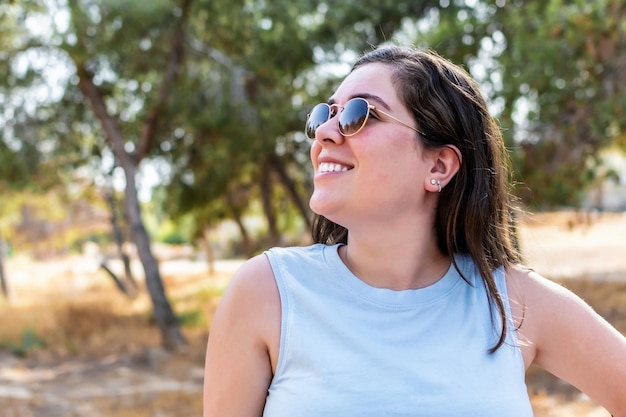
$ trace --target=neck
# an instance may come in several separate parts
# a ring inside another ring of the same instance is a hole
[[[444,255],[438,248],[434,231],[427,233],[416,231],[408,234],[405,227],[405,234],[386,239],[380,234],[369,232],[363,236],[356,232],[349,231],[348,244],[340,248],[339,254],[346,265],[355,275],[368,284],[374,287],[401,290],[422,288],[433,284],[443,277],[449,268],[451,260],[449,256]]]

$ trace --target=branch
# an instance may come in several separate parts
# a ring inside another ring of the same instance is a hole
[[[155,105],[150,112],[142,129],[141,135],[139,139],[135,162],[138,163],[148,154],[153,145],[157,131],[159,120],[165,108],[174,82],[179,74],[184,58],[184,49],[185,33],[184,28],[192,0],[183,0],[182,7],[182,14],[175,29],[173,38],[172,47],[169,56],[167,66]]]
[[[196,38],[190,38],[189,43],[194,51],[207,55],[211,59],[229,70],[233,76],[233,85],[231,89],[231,94],[235,102],[242,102],[247,99],[245,89],[245,80],[254,78],[255,74],[246,68],[235,63],[231,58],[221,51],[203,43],[202,41]]]
[[[275,154],[270,154],[268,157],[268,162],[273,170],[278,174],[281,182],[286,189],[293,202],[297,207],[306,223],[307,227],[310,228],[311,224],[310,212],[307,206],[297,191],[295,183],[288,174],[285,166],[282,160]]]
[[[100,91],[93,81],[93,76],[85,67],[84,63],[77,62],[74,59],[79,80],[78,86],[80,90],[89,102],[94,113],[100,122],[105,133],[105,137],[115,156],[122,164],[132,162],[129,155],[124,148],[124,138],[115,119],[108,112],[102,95]]]

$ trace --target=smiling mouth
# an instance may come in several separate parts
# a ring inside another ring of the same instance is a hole
[[[344,172],[349,170],[352,168],[345,165],[334,163],[323,162],[321,163],[320,163],[318,168],[318,172],[322,173],[329,172]]]

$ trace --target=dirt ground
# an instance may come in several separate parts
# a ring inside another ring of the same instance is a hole
[[[215,275],[208,274],[206,263],[177,259],[162,260],[161,270],[172,304],[184,323],[183,332],[189,343],[186,349],[175,354],[164,351],[159,345],[159,334],[150,314],[150,302],[145,290],[134,300],[130,300],[115,288],[111,280],[100,270],[96,257],[85,256],[35,262],[23,257],[10,258],[6,269],[10,278],[12,301],[0,300],[0,417],[69,417],[74,416],[105,417],[149,417],[201,416],[204,353],[211,320],[221,294],[239,261],[219,261]],[[618,214],[584,216],[573,213],[535,214],[524,218],[520,228],[520,244],[527,263],[540,273],[563,284],[586,299],[599,312],[626,335],[626,238],[626,215]],[[527,380],[536,417],[567,416],[607,417],[608,413],[572,387],[537,369],[531,369]],[[134,265],[136,275],[141,276],[139,265]]]

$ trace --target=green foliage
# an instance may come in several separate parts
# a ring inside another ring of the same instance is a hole
[[[34,330],[26,329],[22,331],[20,339],[17,344],[9,340],[0,343],[0,348],[8,350],[12,354],[19,357],[26,357],[32,351],[46,347],[46,342],[35,334]]]
[[[0,190],[68,184],[78,181],[102,184],[117,165],[99,123],[79,87],[79,70],[89,72],[131,155],[142,146],[142,135],[153,112],[159,110],[158,124],[144,163],[162,164],[166,173],[155,198],[157,218],[149,228],[157,231],[158,239],[173,242],[192,240],[215,222],[248,214],[253,204],[269,195],[281,231],[301,228],[295,199],[307,200],[312,184],[307,140],[302,135],[302,123],[311,104],[326,99],[358,54],[384,42],[410,43],[432,48],[475,73],[498,114],[521,186],[516,190],[526,203],[546,206],[577,203],[585,188],[594,181],[595,153],[612,143],[626,150],[626,88],[623,80],[626,43],[625,7],[621,0],[523,0],[488,2],[368,0],[318,3],[302,0],[190,0],[189,13],[183,28],[185,40],[173,87],[161,93],[186,1],[172,0],[139,1],[103,0],[38,1],[17,0],[0,4],[0,114]],[[50,67],[62,74],[52,89],[35,101],[36,90],[51,83]],[[33,21],[48,29],[32,33]],[[269,181],[269,194],[261,186],[263,179]],[[169,227],[167,217],[180,224]],[[28,53],[40,59],[24,60]],[[293,181],[293,194],[286,179]]]
[[[172,244],[174,245],[179,244],[192,243],[189,230],[184,230],[184,224],[177,225],[171,222],[167,222],[162,225],[154,235],[156,241],[168,244]]]
[[[184,311],[177,313],[176,318],[180,326],[190,328],[202,327],[206,326],[206,318],[203,312],[199,306],[190,310]],[[152,310],[147,313],[147,321],[151,324],[156,324],[156,319]],[[171,303],[176,306],[175,302]]]
[[[509,143],[521,143],[524,156],[516,159],[518,178],[534,191],[534,201],[541,206],[560,204],[577,205],[584,189],[593,183],[593,171],[598,169],[595,156],[601,149],[618,142],[626,129],[626,102],[623,97],[626,92],[626,85],[621,78],[626,71],[625,61],[626,55],[626,6],[622,1],[604,0],[595,2],[552,0],[547,2],[529,1],[508,3],[498,13],[498,28],[506,37],[506,47],[499,58],[503,77],[502,95],[507,103],[504,118],[511,127],[505,131]],[[513,125],[514,111],[519,111],[521,101],[531,106],[524,121]]]
[[[202,310],[198,309],[182,312],[177,315],[177,317],[181,326],[191,328],[198,327],[202,327],[206,326],[206,319],[204,314]]]

